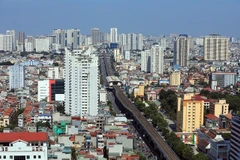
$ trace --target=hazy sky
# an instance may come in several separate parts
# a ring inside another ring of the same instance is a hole
[[[105,32],[109,32],[109,28],[113,27],[117,27],[119,33],[125,33],[129,32],[142,33],[145,35],[159,35],[173,33],[184,33],[195,36],[205,35],[211,33],[217,33],[223,35],[240,37],[240,0],[0,0],[0,33],[4,33],[8,29],[14,29],[18,31],[25,31],[27,35],[42,35],[52,33],[53,28],[61,28],[66,29],[75,28],[79,28],[83,34],[90,34],[90,29],[96,27]]]

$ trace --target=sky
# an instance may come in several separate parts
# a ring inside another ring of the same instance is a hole
[[[240,0],[0,0],[0,33],[4,33],[8,29],[13,29],[19,31],[24,31],[28,35],[46,35],[52,33],[52,30],[58,28],[67,29],[76,28],[80,29],[82,34],[90,34],[90,28],[98,28],[104,32],[110,32],[110,28],[118,28],[118,33],[127,33],[131,32],[157,36],[162,35],[167,35],[171,33],[182,34],[188,34],[194,36],[201,36],[214,33],[229,36],[240,37]]]

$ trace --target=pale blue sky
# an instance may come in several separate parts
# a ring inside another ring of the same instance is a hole
[[[145,35],[159,35],[173,33],[184,33],[195,36],[206,35],[210,33],[218,33],[222,35],[240,37],[240,0],[0,0],[0,33],[4,33],[8,29],[14,29],[20,31],[25,31],[27,35],[41,35],[51,33],[54,28],[61,28],[65,29],[72,28],[79,28],[83,34],[90,34],[90,29],[96,27],[105,32],[109,32],[109,28],[113,27],[117,27],[119,33],[124,33],[131,32],[142,33]]]

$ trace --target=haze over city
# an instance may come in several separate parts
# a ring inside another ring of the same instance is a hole
[[[213,33],[217,33],[222,35],[240,37],[240,33],[238,32],[240,25],[239,16],[240,12],[239,8],[240,4],[240,0],[203,0],[199,1],[187,0],[147,0],[149,1],[141,0],[85,0],[43,0],[39,1],[27,0],[0,0],[0,7],[1,13],[0,18],[2,21],[0,28],[0,33],[4,33],[6,29],[11,29],[25,31],[27,35],[42,35],[49,34],[54,28],[61,28],[65,29],[70,28],[79,28],[82,34],[89,34],[91,28],[97,27],[104,32],[108,32],[110,27],[117,27],[120,33],[127,33],[132,32],[141,33],[145,35],[154,35],[154,36],[173,33],[185,33],[194,36],[201,36]]]
[[[0,159],[13,160],[120,160],[240,160],[240,38],[239,30],[240,26],[240,0],[0,0],[0,72]]]

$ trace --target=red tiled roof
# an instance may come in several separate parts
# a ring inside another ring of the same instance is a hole
[[[218,120],[218,116],[217,118],[216,116],[212,114],[208,114],[204,116],[206,117],[206,118],[210,120]]]
[[[84,157],[86,158],[95,158],[95,156],[90,154],[89,154]]]
[[[13,142],[19,139],[20,139],[27,142],[47,142],[48,137],[46,132],[12,132],[8,133],[0,133],[0,142]]]
[[[231,120],[232,118],[232,114],[230,113],[231,114],[226,114],[225,117]]]
[[[4,111],[4,116],[10,116],[14,110],[12,107],[9,108]]]

